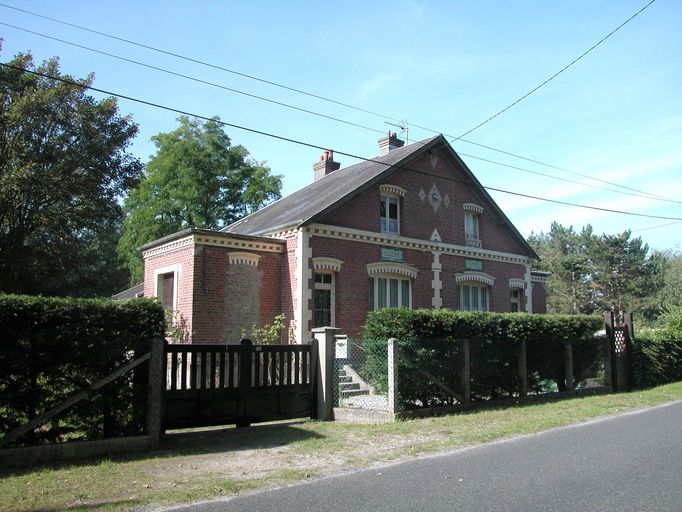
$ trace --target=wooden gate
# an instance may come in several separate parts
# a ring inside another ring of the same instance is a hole
[[[232,424],[243,426],[258,422],[316,416],[316,394],[315,383],[317,351],[316,341],[309,345],[254,345],[248,340],[242,340],[241,345],[230,345],[166,344],[164,363],[165,382],[162,419],[163,429]]]
[[[610,341],[611,383],[614,391],[630,391],[631,387],[631,376],[632,372],[631,365],[632,337],[632,317],[631,313],[608,311],[604,313],[607,335]]]

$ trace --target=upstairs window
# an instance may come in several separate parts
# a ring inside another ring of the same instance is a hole
[[[399,234],[399,198],[394,196],[382,196],[381,199],[380,209],[381,227],[381,232]]]
[[[474,213],[465,213],[464,217],[465,225],[465,245],[469,246],[473,246],[480,247],[479,229],[478,220],[478,215]]]

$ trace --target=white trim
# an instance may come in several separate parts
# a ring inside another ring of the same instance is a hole
[[[443,304],[442,294],[441,296],[442,286],[441,274],[442,272],[442,265],[440,261],[440,252],[434,252],[433,255],[432,269],[433,274],[432,287],[433,292],[432,303],[432,307],[435,309],[441,309]]]
[[[312,224],[309,229],[314,236],[355,241],[377,245],[391,246],[427,252],[437,251],[445,254],[525,265],[535,260],[526,256],[497,251],[431,241],[400,236],[341,227],[318,224]]]
[[[181,263],[167,266],[154,269],[153,274],[153,281],[154,297],[159,297],[159,291],[158,287],[159,281],[159,276],[171,273],[175,274],[174,275],[173,306],[173,311],[177,311],[178,307],[177,303],[181,268],[182,268]]]
[[[235,265],[242,264],[252,266],[258,266],[258,263],[261,256],[253,253],[243,252],[229,252],[228,255],[229,265]]]
[[[408,191],[396,185],[388,184],[383,184],[379,186],[380,194],[385,196],[404,197]]]
[[[532,283],[539,283],[544,284],[548,283],[549,276],[543,276],[531,275],[531,279],[530,279]]]
[[[159,255],[164,254],[177,250],[190,246],[194,244],[194,238],[191,234],[189,236],[160,245],[160,246],[149,249],[142,252],[143,259]]]
[[[518,278],[512,278],[508,280],[510,288],[515,289],[515,288],[524,289],[526,285],[526,283],[524,279]]]
[[[478,215],[483,214],[484,210],[484,208],[476,204],[472,203],[465,203],[461,206],[463,206],[464,211],[472,212],[478,214]]]
[[[280,253],[284,252],[283,244],[275,242],[269,243],[261,241],[237,239],[224,234],[220,235],[191,234],[187,236],[149,249],[142,252],[144,259],[155,256],[168,253],[189,246],[198,244],[212,246],[253,250],[265,252]]]
[[[533,288],[532,279],[531,264],[527,264],[525,270],[526,297],[526,313],[533,313],[532,298],[532,286]]]
[[[492,287],[496,278],[488,274],[482,272],[470,271],[463,271],[465,272],[456,273],[455,276],[456,283],[479,282]]]
[[[312,291],[310,285],[310,281],[312,278],[312,270],[309,265],[309,261],[312,253],[309,242],[310,234],[305,228],[300,228],[297,234],[297,244],[295,253],[296,257],[296,288],[295,293],[296,301],[294,313],[295,323],[295,341],[299,344],[307,343],[310,337],[309,322],[312,316],[312,312],[310,308],[310,303],[312,296]]]
[[[335,258],[325,257],[318,257],[312,258],[313,264],[313,270],[316,272],[327,271],[336,272],[340,272],[343,261]]]
[[[374,277],[380,275],[398,275],[407,277],[414,280],[417,277],[418,269],[408,264],[392,262],[377,262],[373,263],[367,264],[367,271],[369,276]]]

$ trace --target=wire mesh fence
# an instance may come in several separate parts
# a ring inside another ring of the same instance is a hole
[[[387,364],[388,358],[387,343],[369,343],[344,336],[337,336],[334,365],[334,407],[385,411],[389,411],[388,396]]]

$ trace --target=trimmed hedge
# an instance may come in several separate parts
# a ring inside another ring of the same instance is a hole
[[[148,352],[153,338],[165,336],[164,311],[158,303],[148,300],[113,301],[105,299],[77,299],[0,295],[0,330],[3,334],[0,344],[0,435],[4,435],[19,425],[57,405],[73,393],[106,376],[117,368]],[[144,364],[109,384],[88,398],[79,402],[47,424],[18,440],[15,446],[65,439],[92,439],[144,433],[149,365]]]
[[[676,332],[668,330],[647,333],[643,336],[638,336],[634,341],[631,359],[632,366],[633,386],[637,388],[646,388],[658,385],[682,380],[682,332]]]
[[[519,392],[518,357],[521,339],[526,341],[528,384],[529,391],[542,392],[553,382],[560,391],[565,389],[564,343],[568,340],[572,342],[575,385],[588,377],[594,377],[602,367],[605,339],[594,334],[604,326],[600,317],[567,315],[534,315],[498,313],[474,313],[445,310],[382,309],[370,313],[364,331],[364,344],[370,368],[380,368],[371,359],[381,356],[380,346],[392,337],[398,340],[401,356],[399,364],[399,393],[404,405],[425,407],[455,403],[462,396],[461,374],[463,363],[462,338],[470,339],[471,385],[472,401],[513,396]],[[371,376],[379,382],[384,380],[383,375]]]

